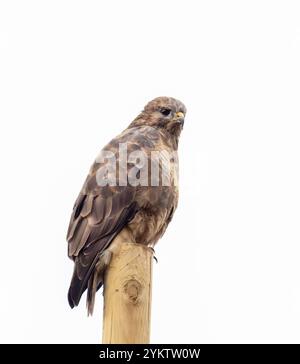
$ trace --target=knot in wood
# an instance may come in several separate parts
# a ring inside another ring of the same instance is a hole
[[[141,283],[139,282],[135,279],[129,279],[124,286],[124,291],[128,299],[132,304],[136,304],[138,302],[141,295],[142,287]]]

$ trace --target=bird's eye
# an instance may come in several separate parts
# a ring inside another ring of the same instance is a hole
[[[168,116],[171,112],[171,110],[167,108],[161,108],[160,111],[164,116]]]

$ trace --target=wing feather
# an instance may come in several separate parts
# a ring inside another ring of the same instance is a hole
[[[68,295],[69,301],[71,307],[78,305],[81,296],[87,287],[89,279],[101,253],[107,248],[113,239],[121,230],[133,217],[136,211],[136,204],[134,203],[135,191],[131,186],[114,187],[108,186],[95,186],[95,175],[91,174],[87,179],[74,206],[67,235],[69,257],[75,261],[75,265],[72,279]],[[92,167],[95,174],[96,168]]]

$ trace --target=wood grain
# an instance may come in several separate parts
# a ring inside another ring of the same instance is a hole
[[[103,335],[102,342],[105,344],[121,344],[142,343],[146,344],[150,342],[150,325],[151,303],[151,291],[152,271],[153,251],[149,248],[140,244],[125,242],[119,245],[118,251],[114,253],[110,265],[107,270],[105,276],[103,330]]]

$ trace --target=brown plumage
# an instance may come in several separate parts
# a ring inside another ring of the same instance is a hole
[[[160,97],[149,102],[139,116],[118,136],[108,143],[94,163],[75,203],[72,214],[67,235],[68,245],[68,255],[75,263],[73,275],[68,294],[69,303],[71,307],[77,306],[83,292],[87,289],[87,300],[88,312],[92,314],[96,291],[103,285],[103,274],[109,262],[114,250],[113,239],[122,231],[126,231],[135,242],[153,247],[165,231],[167,226],[171,220],[178,203],[177,170],[177,155],[178,139],[182,130],[186,108],[180,101],[167,97]],[[127,154],[130,158],[123,163],[120,146],[127,147]],[[159,162],[154,157],[153,152],[161,152],[160,157],[166,158],[170,163]],[[135,162],[142,162],[134,153],[143,153],[146,157],[144,167]],[[150,168],[156,164],[159,169],[159,179],[154,179],[154,171]],[[108,182],[116,182],[104,185],[103,178]],[[106,152],[110,153],[108,158]]]

